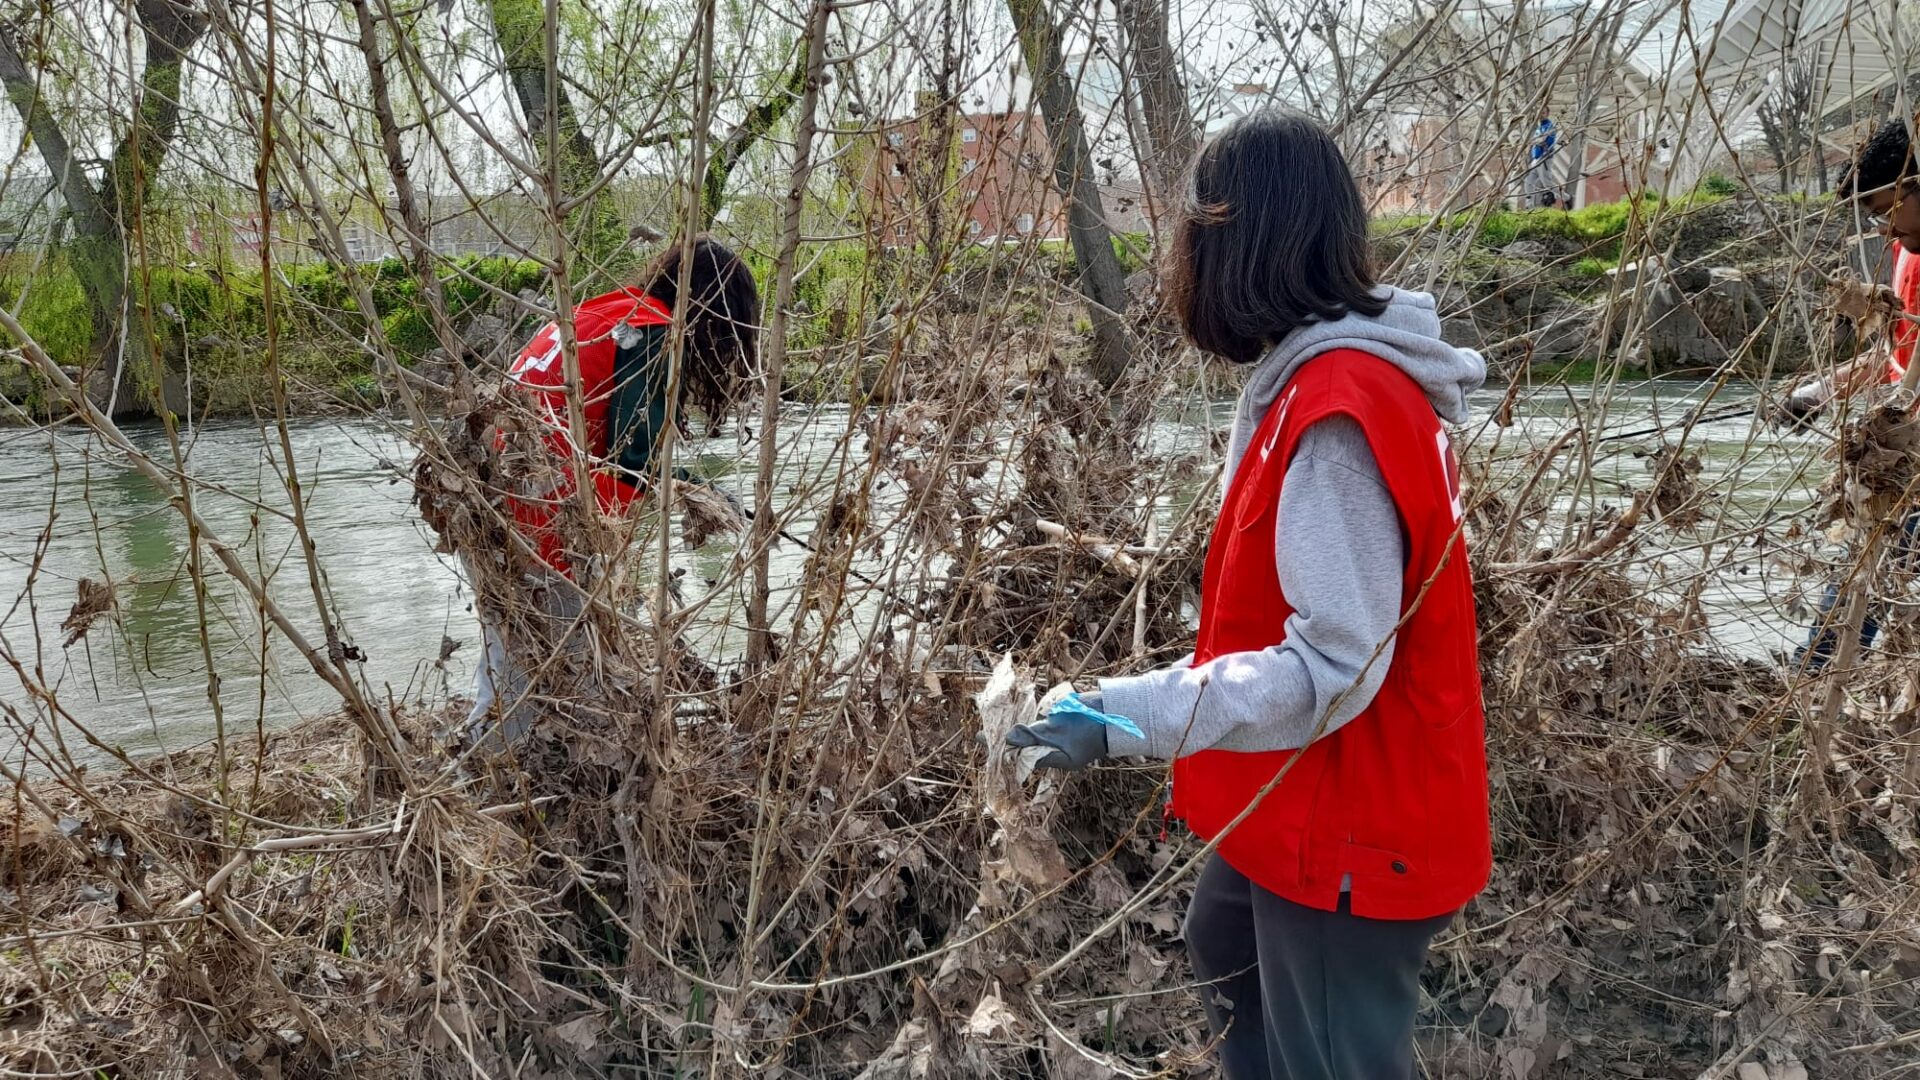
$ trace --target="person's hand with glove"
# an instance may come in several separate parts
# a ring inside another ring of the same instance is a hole
[[[1096,692],[1071,693],[1043,708],[1041,717],[1032,723],[1012,726],[1006,737],[1007,746],[1016,750],[1039,746],[1051,747],[1051,751],[1034,762],[1035,767],[1078,771],[1108,756],[1107,727],[1114,723],[1131,727],[1131,721],[1103,713],[1101,695]]]
[[[1797,388],[1779,402],[1773,419],[1778,426],[1797,427],[1809,424],[1826,406],[1832,398],[1831,384],[1825,379],[1815,379]]]
[[[1836,401],[1843,401],[1881,382],[1887,369],[1889,354],[1883,346],[1868,350],[1835,371],[1831,376],[1811,379],[1797,387],[1774,409],[1773,420],[1785,426],[1801,426],[1810,422]]]

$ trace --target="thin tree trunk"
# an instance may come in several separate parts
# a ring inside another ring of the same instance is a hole
[[[1198,133],[1184,84],[1180,60],[1170,44],[1168,0],[1119,0],[1119,16],[1127,29],[1134,76],[1139,80],[1139,100],[1149,142],[1142,164],[1143,179],[1158,185],[1153,204],[1160,215],[1180,198],[1187,168],[1197,147]]]
[[[755,514],[748,548],[753,558],[753,577],[748,609],[748,662],[751,667],[770,663],[775,655],[768,615],[770,592],[770,551],[776,527],[772,501],[777,454],[776,439],[784,366],[787,350],[788,311],[794,301],[796,264],[802,225],[802,212],[811,172],[818,97],[825,75],[825,40],[833,0],[816,0],[811,10],[801,51],[803,78],[795,136],[794,166],[786,201],[780,250],[777,260],[773,303],[765,336],[762,411],[759,434],[759,458],[755,486]]]
[[[451,362],[464,362],[465,345],[452,323],[444,298],[444,292],[434,268],[434,252],[427,242],[428,227],[411,178],[409,165],[401,143],[399,122],[394,108],[385,60],[381,52],[376,21],[368,0],[351,0],[361,52],[367,65],[371,102],[389,177],[393,185],[395,209],[400,218],[411,267],[424,299],[435,335]],[[397,25],[392,28],[395,33],[403,32]]]
[[[1054,185],[1068,205],[1069,236],[1078,268],[1080,290],[1087,301],[1094,339],[1089,365],[1098,382],[1110,390],[1118,382],[1130,363],[1130,348],[1122,317],[1126,302],[1124,280],[1105,217],[1071,75],[1065,67],[1057,29],[1042,0],[1006,0],[1028,69],[1032,73],[1052,150]]]
[[[64,131],[48,110],[35,72],[27,67],[21,54],[34,51],[18,38],[16,28],[0,23],[0,81],[51,174],[63,198],[74,229],[81,235],[108,235],[116,232],[115,222],[99,192],[93,186],[74,157]]]
[[[104,387],[121,412],[133,408],[132,374],[149,366],[152,341],[136,328],[151,325],[145,315],[148,299],[143,289],[131,289],[125,239],[133,234],[143,192],[158,174],[168,148],[179,127],[181,91],[185,54],[206,31],[208,21],[203,11],[166,0],[141,0],[133,7],[143,36],[144,56],[140,93],[132,123],[109,159],[103,197],[116,228],[111,253],[101,244],[92,254],[103,261],[90,271],[102,285],[95,308],[97,332],[102,314],[115,325],[95,338],[107,359],[102,368],[110,374]],[[162,407],[159,371],[154,372],[152,405]],[[119,272],[111,286],[103,280],[112,269]]]
[[[652,683],[653,698],[658,702],[666,701],[666,674],[672,664],[677,641],[675,613],[671,605],[670,539],[674,492],[672,457],[680,420],[678,411],[684,368],[689,304],[673,304],[667,347],[666,421],[652,460],[658,471],[657,496],[651,496],[658,516],[653,607],[656,652]],[[693,233],[699,217],[704,189],[695,178],[705,179],[716,92],[714,48],[717,0],[701,0],[695,19],[695,93],[687,175],[676,230],[681,256],[675,296],[691,296]],[[675,735],[670,713],[663,710],[648,739],[659,760],[664,760]]]
[[[597,186],[605,169],[557,72],[557,59],[550,58],[545,5],[541,0],[488,0],[486,7],[505,71],[533,143],[549,175],[557,178],[560,186],[555,202],[562,205]],[[623,247],[627,238],[611,202],[602,193],[568,215],[568,224],[575,233],[574,243],[589,259],[606,260]]]
[[[1839,836],[1840,828],[1827,775],[1833,758],[1833,733],[1845,702],[1846,682],[1844,675],[1851,670],[1859,657],[1861,632],[1871,603],[1869,591],[1880,548],[1878,534],[1870,534],[1851,580],[1843,584],[1845,599],[1833,652],[1825,675],[1827,682],[1818,708],[1808,717],[1806,726],[1809,739],[1799,791],[1801,816],[1799,820],[1809,838],[1815,836],[1815,826],[1826,825],[1830,836]]]
[[[574,245],[567,234],[573,216],[564,210],[568,195],[592,182],[594,177],[569,174],[569,168],[588,160],[581,155],[593,153],[571,116],[571,107],[559,82],[559,0],[546,0],[541,4],[540,47],[542,85],[553,90],[542,98],[544,138],[538,142],[546,168],[543,176],[548,196],[549,226],[553,243],[549,279],[554,295],[556,327],[567,397],[569,431],[574,452],[575,495],[585,522],[595,520],[597,503],[592,484],[587,483],[587,448],[592,446],[585,414],[586,393],[579,357],[570,253]],[[589,258],[600,249],[592,235],[586,237],[585,249]],[[594,159],[594,176],[598,176],[599,163]]]
[[[946,207],[954,198],[955,171],[958,161],[955,139],[957,105],[953,87],[959,71],[959,59],[954,50],[953,14],[954,0],[943,0],[940,23],[940,61],[933,73],[934,90],[921,95],[915,107],[920,129],[908,185],[917,199],[917,208],[924,221],[921,258],[930,275],[938,276],[940,264],[948,257]]]

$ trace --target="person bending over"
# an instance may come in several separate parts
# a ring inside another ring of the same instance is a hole
[[[1893,254],[1892,286],[1905,315],[1920,314],[1920,168],[1916,168],[1907,122],[1896,119],[1883,124],[1859,149],[1837,185],[1837,198],[1863,213],[1889,243]],[[1807,381],[1790,394],[1783,407],[1786,418],[1795,423],[1809,422],[1825,408],[1875,386],[1900,383],[1907,372],[1920,331],[1915,322],[1902,317],[1891,329],[1889,342],[1870,348],[1830,376]],[[1805,643],[1792,656],[1793,668],[1815,673],[1828,667],[1837,651],[1843,613],[1840,582],[1828,584]],[[1893,545],[1894,558],[1912,560],[1920,513],[1907,516]],[[1880,621],[1870,609],[1860,628],[1859,645],[1864,652],[1874,644]]]
[[[541,576],[573,577],[579,553],[568,551],[557,521],[563,506],[578,495],[577,463],[583,460],[599,511],[612,517],[630,514],[660,471],[654,460],[669,423],[670,382],[669,336],[684,267],[688,276],[678,406],[698,405],[715,424],[723,417],[756,356],[760,300],[750,268],[727,247],[704,236],[687,245],[674,241],[640,276],[637,282],[577,304],[573,316],[588,446],[576,453],[559,325],[550,322],[534,335],[512,363],[507,377],[531,407],[540,424],[540,444],[555,462],[544,474],[559,478],[547,490],[508,499],[515,525],[537,554],[537,564],[528,568],[544,616],[566,626],[576,621],[583,607],[579,590],[552,583],[538,588]],[[537,711],[525,698],[527,679],[513,662],[502,617],[481,605],[484,656],[478,667],[467,738],[479,738],[494,729],[496,709],[507,712],[501,729],[508,744],[523,736]],[[673,470],[676,478],[695,479],[681,469]]]

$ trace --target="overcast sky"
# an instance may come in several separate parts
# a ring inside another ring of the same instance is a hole
[[[1283,44],[1305,59],[1306,78],[1322,77],[1329,51],[1308,28],[1319,11],[1337,11],[1346,47],[1357,50],[1385,27],[1433,8],[1416,0],[1173,0],[1172,37],[1190,75],[1190,102],[1204,120],[1214,120],[1247,103],[1234,87],[1266,85],[1283,101],[1301,105],[1301,72],[1283,63]],[[923,89],[940,26],[926,4],[912,0],[879,0],[843,10],[847,46],[879,45],[862,53],[860,79],[877,111],[896,115],[910,111],[915,91]],[[964,54],[959,91],[967,111],[1026,107],[1031,89],[1015,75],[1017,51],[1003,0],[972,0],[956,20]],[[232,89],[211,71],[199,70],[189,77],[185,138],[171,168],[204,173],[206,162],[241,179],[250,171],[253,148],[235,114]],[[1678,62],[1686,70],[1726,9],[1725,0],[1629,0],[1627,27],[1634,65],[1654,76]],[[722,5],[735,13],[726,34],[756,43],[754,58],[722,65],[726,120],[771,81],[793,32],[767,5]],[[415,155],[415,168],[425,186],[445,190],[451,171],[480,186],[497,189],[510,181],[510,171],[473,131],[458,122],[442,123],[451,164],[430,153]],[[481,128],[510,133],[521,125],[507,87],[481,55],[445,69],[445,77]],[[1094,41],[1080,28],[1067,39],[1083,80],[1083,106],[1097,127],[1119,88],[1111,40]],[[109,58],[70,83],[66,93],[86,99],[95,117],[124,113],[134,72]],[[96,48],[110,58],[123,52],[121,0],[72,0],[60,15],[94,36]],[[1851,11],[1856,19],[1886,18],[1894,0],[1771,0],[1775,8],[1799,7],[1811,19]],[[454,0],[438,17],[475,54],[487,46],[471,11],[475,0]],[[0,108],[0,136],[16,146],[14,173],[45,173],[38,154],[23,140],[13,110]],[[1607,1],[1536,0],[1527,11],[1591,19]],[[1462,0],[1452,6],[1463,20],[1506,21],[1514,6]],[[362,93],[345,47],[334,45],[330,78],[344,80],[344,93]],[[97,120],[78,132],[78,142],[103,158],[111,146],[108,125]],[[628,171],[677,171],[670,154],[634,157]],[[343,7],[294,4],[292,18],[342,18]],[[193,54],[205,66],[219,63],[209,37]],[[313,113],[327,114],[325,86],[313,87]],[[283,67],[283,79],[302,67],[291,57]],[[1682,33],[1682,12],[1693,24],[1693,35]],[[1764,84],[1766,72],[1756,72],[1747,81]],[[338,113],[330,121],[349,124],[352,118]],[[1111,0],[1092,8],[1110,14]]]

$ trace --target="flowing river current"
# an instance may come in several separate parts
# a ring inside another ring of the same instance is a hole
[[[0,431],[0,604],[0,639],[6,654],[100,740],[137,755],[204,742],[215,730],[206,669],[210,655],[228,731],[276,728],[338,707],[338,699],[276,634],[264,665],[258,616],[207,555],[206,635],[188,565],[188,531],[165,491],[103,456],[80,429]],[[295,420],[289,432],[322,575],[319,583],[349,640],[364,653],[366,681],[382,699],[466,693],[477,651],[474,617],[453,559],[433,552],[432,538],[410,504],[409,448],[397,430],[377,419]],[[277,433],[242,421],[202,424],[184,437],[190,472],[222,489],[196,494],[197,507],[215,532],[230,543],[312,641],[322,640],[322,615],[286,509]],[[1744,527],[1805,506],[1811,481],[1823,472],[1814,436],[1777,436],[1742,415],[1701,424],[1689,444],[1707,460],[1701,482],[1734,492],[1730,510]],[[1782,585],[1760,570],[1749,576],[1716,575],[1702,604],[1713,636],[1735,651],[1760,656],[1792,642],[1795,618],[1782,607]],[[781,434],[779,493],[817,484],[830,490],[851,419],[845,407],[796,409]],[[1501,441],[1496,460],[1521,462],[1523,449],[1551,442],[1593,392],[1575,388],[1532,388],[1518,398],[1506,429],[1483,425],[1471,438]],[[1614,392],[1604,430],[1618,432],[1682,419],[1708,389],[1696,384],[1660,383]],[[69,649],[60,631],[83,577],[117,583],[120,623],[104,622]],[[1151,436],[1156,448],[1201,450],[1210,425],[1225,428],[1231,404],[1162,415]],[[11,671],[0,699],[9,712],[0,747],[17,760],[20,730],[32,723],[49,739],[45,705],[33,703]],[[675,540],[674,560],[694,583],[721,576],[733,553],[724,539],[687,553]],[[710,607],[706,632],[693,634],[700,651],[721,657],[737,649],[737,609]],[[1650,476],[1626,455],[1596,474],[1621,492]],[[699,466],[710,475],[729,470],[737,448],[727,438],[703,446]],[[160,461],[172,460],[163,430],[148,426],[130,434]],[[805,552],[786,542],[774,554],[775,571],[791,579]],[[71,730],[58,733],[79,761],[103,759]],[[1750,390],[1716,394],[1708,415],[1748,402]],[[1492,388],[1479,395],[1477,415],[1495,414],[1504,394]],[[750,498],[750,476],[721,481]],[[802,517],[788,528],[803,538],[813,525]],[[1675,545],[1672,562],[1685,566],[1685,545]]]

